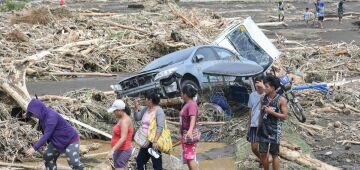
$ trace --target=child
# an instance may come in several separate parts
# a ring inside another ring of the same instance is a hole
[[[311,18],[311,12],[309,12],[309,8],[306,8],[304,15],[304,19],[306,27],[308,27],[308,23]]]
[[[285,6],[283,1],[279,1],[278,4],[278,12],[279,22],[284,21],[284,16],[285,12],[284,14],[284,8]]]

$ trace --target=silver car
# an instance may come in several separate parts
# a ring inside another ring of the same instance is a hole
[[[205,45],[193,47],[182,50],[166,55],[151,62],[143,69],[135,75],[122,80],[117,84],[111,87],[116,91],[118,99],[124,96],[137,96],[148,91],[156,91],[161,93],[163,97],[173,97],[179,95],[180,88],[188,84],[193,86],[198,89],[206,88],[210,82],[218,81],[215,76],[210,79],[204,74],[204,70],[218,63],[245,63],[247,68],[260,68],[264,72],[271,66],[280,53],[270,41],[250,18],[248,18],[242,22],[231,26],[223,31],[215,40],[211,45]]]

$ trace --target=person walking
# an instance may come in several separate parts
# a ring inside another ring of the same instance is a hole
[[[161,153],[158,149],[157,141],[160,137],[164,128],[165,122],[165,114],[163,110],[159,105],[160,101],[160,95],[154,92],[145,94],[145,107],[140,110],[140,105],[139,100],[135,100],[135,111],[134,116],[136,121],[141,121],[141,125],[137,131],[135,135],[135,142],[139,144],[141,148],[137,157],[136,161],[138,170],[144,170],[147,163],[151,157],[153,165],[154,170],[162,170],[162,158]],[[155,137],[153,141],[148,141],[149,129],[152,117],[155,117],[156,121],[156,133]]]
[[[131,118],[130,119],[131,112],[130,108],[121,100],[115,100],[111,107],[108,109],[108,113],[113,113],[117,118],[118,116],[119,120],[115,126],[113,128],[113,133],[111,141],[111,149],[108,155],[108,158],[113,159],[114,163],[114,166],[115,170],[126,170],[128,166],[128,162],[132,154],[132,144],[131,146],[133,131],[133,124]]]
[[[287,102],[285,98],[278,94],[277,94],[276,90],[280,87],[280,82],[278,78],[272,75],[270,75],[265,77],[264,81],[265,89],[265,96],[262,101],[262,108],[258,131],[259,145],[259,149],[261,160],[265,170],[269,170],[269,165],[268,158],[269,152],[272,157],[272,164],[273,170],[279,170],[279,157],[278,159],[279,152],[279,148],[282,130],[281,128],[282,124],[282,121],[288,119],[288,115]]]
[[[320,0],[316,0],[318,1],[315,3],[317,14],[317,20],[318,28],[323,28],[323,23],[325,15],[325,5],[324,1]]]
[[[344,12],[344,8],[343,7],[345,0],[340,0],[338,4],[338,11],[339,23],[341,24],[342,23],[342,19]]]
[[[247,139],[251,144],[251,148],[253,153],[260,159],[259,147],[257,133],[259,118],[261,110],[261,100],[264,96],[265,91],[265,87],[263,83],[264,78],[263,76],[259,76],[255,78],[255,91],[250,94],[248,105],[251,111],[250,114],[249,125],[249,129],[247,135]],[[262,164],[260,162],[259,168],[263,168]]]
[[[185,103],[185,104],[182,108],[179,115],[180,117],[180,122],[181,142],[183,151],[182,156],[183,163],[188,165],[189,170],[196,170],[198,169],[198,165],[196,161],[196,152],[197,144],[200,140],[200,135],[201,135],[199,130],[198,127],[197,119],[199,115],[198,107],[197,103],[192,99],[197,95],[197,91],[194,87],[190,85],[187,85],[182,88],[181,96]]]
[[[284,16],[285,18],[284,14],[285,16],[284,8],[285,6],[283,1],[279,1],[277,6],[278,10],[278,14],[279,22],[284,21]]]
[[[46,169],[55,170],[58,168],[56,163],[58,158],[61,154],[65,153],[68,163],[72,169],[79,170],[83,170],[83,165],[80,160],[80,137],[77,131],[58,113],[54,110],[48,107],[43,103],[39,100],[33,98],[28,105],[26,115],[28,118],[33,117],[37,118],[39,121],[39,125],[43,134],[39,140],[39,141],[26,151],[26,155],[30,157],[31,156],[44,145],[48,142],[47,148],[44,153],[43,157],[45,164]]]

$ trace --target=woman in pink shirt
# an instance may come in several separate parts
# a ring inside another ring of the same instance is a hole
[[[193,138],[193,130],[198,127],[197,121],[196,120],[198,116],[198,108],[197,103],[192,99],[196,96],[197,92],[197,90],[192,86],[188,85],[183,87],[181,97],[182,95],[182,98],[186,104],[185,104],[180,112],[180,121],[181,125],[180,129],[182,137],[181,144],[182,142],[183,153],[182,155],[183,159],[183,163],[188,165],[189,170],[194,170],[198,169],[198,166],[196,162],[196,151],[197,143],[185,143],[184,141],[184,137]]]

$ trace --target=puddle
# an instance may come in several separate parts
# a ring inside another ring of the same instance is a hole
[[[202,142],[198,144],[197,153],[197,160],[199,163],[199,169],[204,170],[230,170],[235,169],[234,166],[235,161],[234,157],[235,153],[234,148],[235,147],[227,145],[223,143],[203,142]],[[179,158],[181,154],[182,150],[181,146],[176,146],[178,147],[175,147],[174,155]]]

